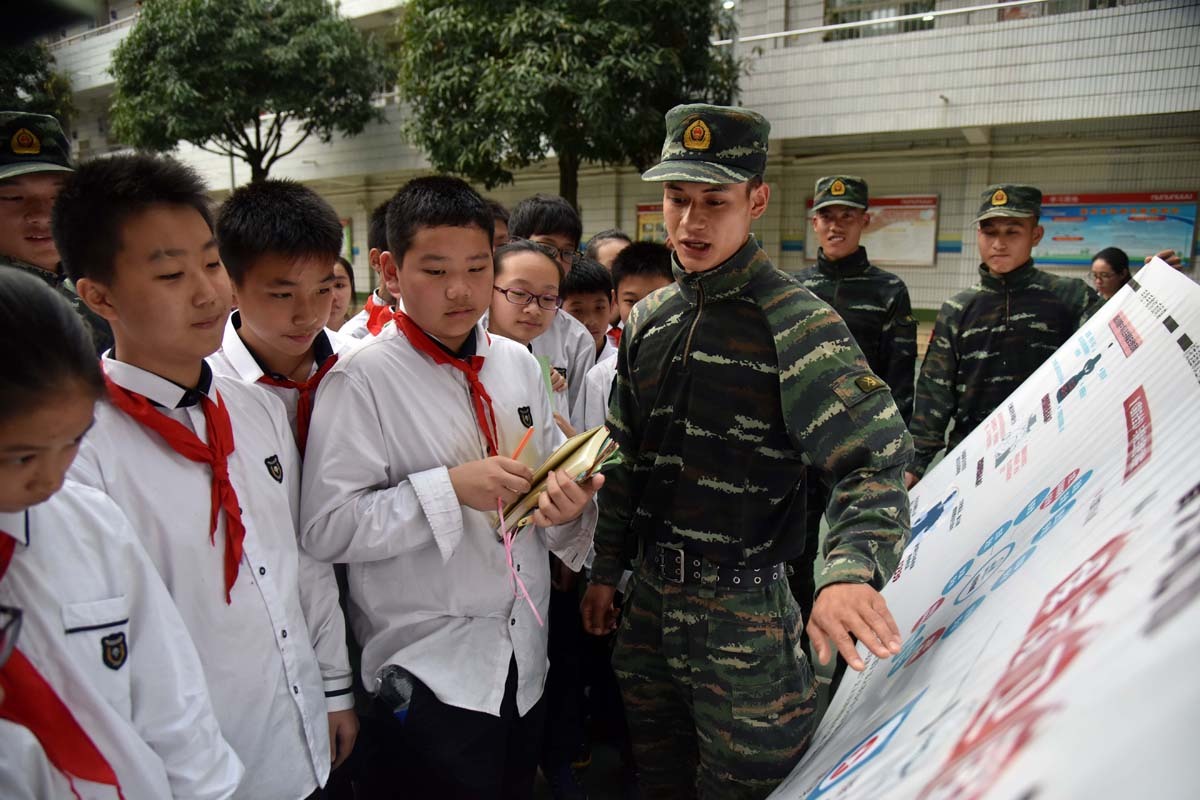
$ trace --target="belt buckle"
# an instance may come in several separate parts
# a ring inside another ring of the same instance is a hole
[[[666,580],[678,584],[684,584],[685,568],[684,548],[668,546],[661,544],[656,544],[661,553],[660,575]],[[668,554],[673,554],[674,564],[668,564]]]

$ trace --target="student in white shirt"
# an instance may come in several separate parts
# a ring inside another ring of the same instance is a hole
[[[557,196],[540,193],[520,201],[513,209],[509,218],[509,229],[512,240],[523,239],[538,242],[552,248],[565,274],[569,273],[578,257],[578,248],[582,233],[582,222],[576,210],[564,199]],[[587,370],[595,363],[595,344],[588,330],[570,315],[557,314],[549,329],[533,342],[533,354],[548,358],[551,367],[558,371],[567,382],[568,407],[573,408],[577,402]]]
[[[378,336],[391,317],[397,302],[381,279],[379,285],[369,296],[362,310],[348,320],[339,332],[345,337],[357,339]],[[367,243],[369,264],[372,270],[380,274],[379,260],[381,253],[387,249],[386,228],[387,201],[374,208],[369,218]]]
[[[0,360],[0,603],[9,618],[20,609],[20,640],[0,671],[0,792],[5,798],[93,797],[156,798],[225,798],[234,795],[244,767],[219,730],[196,651],[159,576],[122,512],[102,493],[63,478],[93,420],[93,406],[105,388],[89,334],[68,303],[36,279],[13,270],[0,270],[0,340],[23,343]]]
[[[639,242],[627,246],[619,252],[613,262],[611,276],[613,283],[617,309],[623,325],[636,304],[647,295],[674,282],[674,277],[671,269],[670,250],[663,245],[653,242]],[[610,357],[601,359],[587,374],[579,401],[571,418],[585,430],[605,423],[612,384],[616,374],[616,351]]]
[[[517,240],[494,251],[494,279],[493,294],[486,321],[488,331],[509,338],[532,351],[532,343],[547,331],[562,307],[559,286],[562,276],[561,268],[552,254],[552,249],[526,240]],[[569,437],[576,434],[570,423],[570,410],[567,391],[552,391],[551,406],[560,429]]]
[[[266,180],[237,188],[219,208],[215,226],[219,253],[232,282],[237,309],[229,315],[219,351],[208,358],[215,374],[262,386],[282,399],[301,456],[304,452],[316,389],[342,353],[357,343],[325,328],[333,298],[334,269],[343,237],[339,216],[325,200],[304,185],[288,180]]]
[[[333,297],[326,328],[335,332],[343,328],[350,318],[350,308],[354,302],[356,292],[353,265],[343,257],[339,256],[334,264],[334,281],[331,288],[331,293]]]
[[[603,480],[597,476],[581,486],[554,472],[531,525],[515,535],[510,563],[493,517],[499,502],[509,503],[528,491],[533,470],[564,438],[554,423],[539,364],[521,344],[488,334],[479,322],[493,295],[492,216],[482,199],[462,181],[444,176],[413,179],[391,201],[388,214],[389,251],[381,258],[385,279],[394,294],[403,295],[407,313],[397,314],[398,333],[368,342],[339,361],[322,385],[307,449],[302,511],[302,543],[316,558],[350,563],[351,623],[363,646],[362,671],[365,685],[374,692],[398,666],[415,680],[404,722],[384,708],[390,734],[389,757],[373,761],[380,784],[414,797],[530,797],[541,737],[542,693],[547,664],[545,619],[549,586],[548,551],[577,571],[589,546],[596,512],[593,495]],[[530,426],[534,430],[518,461],[511,458]]]
[[[70,477],[108,493],[130,520],[168,588],[198,650],[221,731],[247,768],[237,796],[257,800],[306,798],[326,782],[331,764],[331,739],[340,749],[355,725],[343,622],[331,567],[298,552],[294,519],[298,506],[299,458],[281,401],[267,391],[231,378],[213,377],[205,358],[219,345],[229,311],[232,287],[218,256],[204,186],[194,171],[169,158],[135,154],[100,158],[81,166],[64,187],[54,212],[53,229],[63,260],[84,301],[113,324],[115,348],[102,359],[109,398],[96,406],[96,421],[71,469]]]

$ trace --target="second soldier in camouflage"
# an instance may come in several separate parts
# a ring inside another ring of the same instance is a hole
[[[833,487],[827,511],[831,524],[817,602],[807,629],[823,661],[831,655],[830,639],[855,669],[864,667],[850,640],[856,635],[880,658],[899,651],[900,635],[878,590],[893,570],[907,537],[909,517],[901,473],[911,454],[911,441],[886,384],[872,372],[842,321],[831,308],[773,265],[748,230],[766,209],[770,189],[763,182],[769,125],[759,114],[742,109],[695,105],[669,111],[662,162],[642,177],[664,183],[664,219],[673,243],[676,283],[646,298],[632,312],[622,340],[608,424],[624,455],[603,489],[592,582],[584,601],[585,628],[603,634],[613,626],[612,593],[630,552],[640,554],[614,656],[646,797],[765,798],[806,751],[815,721],[815,688],[801,637],[803,621],[786,582],[785,562],[802,554],[805,541],[805,477],[809,464],[830,476]]]

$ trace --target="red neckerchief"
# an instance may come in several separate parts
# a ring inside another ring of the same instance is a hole
[[[488,456],[499,455],[496,433],[497,427],[491,399],[479,377],[479,372],[482,368],[485,360],[482,356],[474,355],[464,359],[451,356],[431,338],[403,311],[397,311],[393,317],[398,327],[415,349],[433,359],[436,364],[449,365],[463,373],[468,381],[471,399],[477,421],[486,441]]]
[[[226,515],[226,540],[224,556],[225,594],[227,603],[231,603],[230,591],[236,580],[242,555],[245,532],[238,499],[228,473],[228,458],[235,449],[230,419],[218,392],[216,404],[205,395],[201,401],[209,442],[205,443],[193,432],[177,421],[157,411],[145,397],[121,387],[105,375],[109,397],[114,405],[145,427],[160,435],[175,452],[192,461],[209,465],[213,473],[210,521],[210,540],[215,545],[215,534],[219,513],[223,509]]]
[[[384,326],[391,318],[392,311],[390,306],[384,304],[379,301],[376,295],[372,293],[367,302],[365,307],[367,311],[368,315],[366,326],[368,332],[374,336],[378,336]]]
[[[619,345],[623,329],[618,326],[614,326],[607,331],[607,336],[614,346],[615,347],[619,347]]]
[[[75,797],[80,798],[74,786],[74,778],[115,787],[119,797],[124,798],[114,770],[59,696],[19,648],[15,648],[0,672],[0,685],[3,689],[4,699],[0,704],[0,717],[27,728],[38,740],[47,758],[66,778]],[[16,541],[6,533],[0,531],[0,581],[6,572],[13,556]]]
[[[297,406],[297,425],[296,438],[300,455],[304,454],[312,413],[314,396],[321,381],[338,360],[338,355],[334,354],[326,359],[319,369],[306,381],[300,382],[285,378],[280,378],[264,373],[257,381],[273,386],[297,390],[299,394]]]

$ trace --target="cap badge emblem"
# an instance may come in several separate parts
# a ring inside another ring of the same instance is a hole
[[[711,131],[707,124],[701,119],[696,119],[686,126],[683,138],[683,145],[685,149],[703,151],[709,149],[711,142]]]
[[[23,155],[35,155],[40,154],[41,150],[40,140],[33,132],[26,128],[20,128],[13,134],[10,144],[11,150],[14,154]]]
[[[1002,189],[997,189],[993,194],[991,198],[991,206],[1002,206],[1008,204],[1008,198],[1006,192]]]
[[[832,184],[830,188],[830,194],[834,196],[843,196],[846,191],[846,187],[843,181],[837,178]]]

